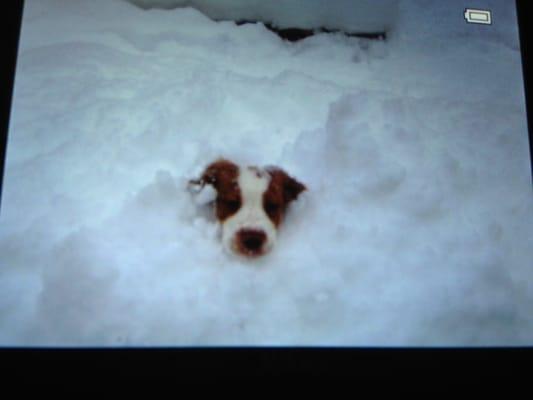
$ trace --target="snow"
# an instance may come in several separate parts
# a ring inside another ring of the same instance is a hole
[[[25,6],[6,161],[0,221],[0,345],[65,345],[69,346],[190,345],[527,345],[533,330],[532,258],[533,254],[533,208],[525,107],[514,7],[511,2],[473,1],[470,7],[491,7],[495,24],[490,28],[465,24],[462,2],[399,1],[396,22],[386,43],[322,34],[294,43],[285,42],[259,24],[236,26],[230,22],[214,22],[193,8],[145,11],[121,0],[27,0]],[[208,206],[213,192],[190,193],[188,179],[197,178],[205,165],[220,156],[258,165],[280,165],[310,188],[291,208],[272,253],[252,263],[223,252],[219,229]]]
[[[212,185],[206,185],[199,187],[194,187],[193,185],[189,185],[189,188],[193,196],[195,203],[200,206],[208,205],[216,200],[217,193],[215,189],[214,189]]]
[[[243,20],[260,21],[272,24],[280,28],[316,28],[325,27],[331,29],[338,29],[356,32],[382,32],[390,29],[394,24],[398,9],[398,0],[381,0],[377,2],[369,0],[358,0],[355,8],[353,0],[292,0],[288,1],[278,0],[273,1],[253,0],[125,0],[144,9],[160,8],[165,9],[180,8],[189,6],[195,8],[215,20]]]

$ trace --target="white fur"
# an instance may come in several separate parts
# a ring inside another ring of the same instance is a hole
[[[267,238],[263,248],[264,252],[268,252],[274,244],[276,239],[276,228],[265,212],[263,206],[263,194],[267,190],[270,180],[270,176],[267,172],[256,168],[249,167],[243,168],[242,166],[239,170],[238,183],[240,189],[242,202],[241,207],[236,213],[224,221],[222,228],[222,241],[225,248],[230,251],[235,251],[235,238],[238,231],[243,228],[263,231]]]

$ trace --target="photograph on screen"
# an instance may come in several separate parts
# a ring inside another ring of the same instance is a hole
[[[255,0],[25,0],[11,108],[0,205],[0,346],[501,346],[530,344],[533,330],[533,193],[521,50],[515,3],[510,1],[314,0],[261,1]]]

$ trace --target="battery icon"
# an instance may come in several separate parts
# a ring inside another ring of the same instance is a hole
[[[470,9],[466,9],[465,12],[464,16],[467,22],[469,23],[484,24],[488,25],[492,24],[491,12],[488,10]]]

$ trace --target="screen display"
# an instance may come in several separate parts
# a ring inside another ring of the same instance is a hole
[[[510,1],[483,0],[438,2],[419,0],[356,1],[132,0],[26,0],[24,6],[5,159],[0,208],[0,346],[203,346],[220,345],[355,346],[502,346],[531,344],[533,328],[533,194],[526,108],[516,4]]]

